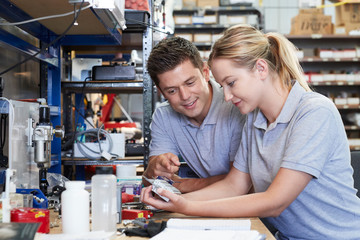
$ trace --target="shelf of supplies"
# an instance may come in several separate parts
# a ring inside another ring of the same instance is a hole
[[[309,82],[310,85],[315,86],[360,86],[360,81],[321,81],[317,82]]]
[[[296,39],[347,39],[345,40],[352,39],[360,39],[360,36],[344,35],[326,35],[318,34],[314,34],[312,35],[285,35],[285,37],[291,40]]]
[[[221,30],[227,28],[231,26],[230,24],[191,24],[193,25],[186,24],[182,24],[180,25],[175,25],[175,31],[184,30],[204,29],[210,29],[212,30],[219,29]]]
[[[251,14],[260,14],[260,11],[257,9],[253,7],[247,6],[221,6],[215,7],[210,6],[206,7],[184,7],[181,9],[174,9],[173,12],[174,15],[186,13],[184,12],[194,12],[206,10],[204,11],[208,12],[228,12],[228,11],[232,12],[237,11],[246,13]]]
[[[71,92],[80,93],[83,91],[89,93],[94,93],[101,92],[105,93],[112,92],[117,92],[138,93],[142,93],[143,89],[143,81],[133,80],[128,80],[124,81],[87,81],[84,88],[84,82],[66,81],[61,81],[61,87],[62,91],[66,91]]]
[[[360,105],[356,104],[352,105],[347,104],[339,105],[341,104],[336,104],[336,107],[339,109],[360,109]]]
[[[344,128],[345,126],[345,130],[360,130],[360,127],[355,125],[345,125]]]
[[[329,58],[311,57],[305,57],[303,58],[299,58],[299,61],[302,62],[358,62],[359,60],[359,58]]]
[[[360,130],[360,127],[355,125],[345,125],[344,128],[345,126],[345,130],[357,130],[355,131]]]
[[[350,150],[360,150],[360,146],[356,145],[357,146],[353,145],[350,145]]]
[[[109,161],[103,160],[97,159],[99,160],[94,160],[86,158],[74,158],[66,157],[61,159],[62,165],[108,165],[127,164],[134,164],[143,165],[144,157],[142,156],[131,156],[123,158]]]

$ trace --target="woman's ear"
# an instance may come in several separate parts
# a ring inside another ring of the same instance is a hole
[[[263,59],[258,59],[256,63],[256,68],[255,66],[256,71],[260,74],[261,78],[266,78],[268,74],[268,66],[267,62]]]

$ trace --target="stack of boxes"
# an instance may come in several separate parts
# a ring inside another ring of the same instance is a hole
[[[245,15],[231,14],[218,12],[216,8],[220,6],[221,1],[217,0],[196,0],[198,1],[183,0],[182,8],[187,9],[197,9],[193,13],[189,12],[185,12],[184,14],[174,15],[174,21],[178,28],[187,27],[185,26],[194,25],[200,27],[196,30],[182,31],[175,31],[175,36],[182,37],[192,42],[210,45],[221,37],[222,28],[216,30],[216,26],[211,25],[218,25],[228,27],[235,24],[244,23],[248,23],[248,17]],[[207,59],[210,51],[206,50],[200,50],[200,53],[204,59]],[[205,28],[207,24],[209,28]],[[242,1],[236,1],[240,3]]]
[[[336,17],[334,30],[334,34],[350,34],[351,31],[355,30],[359,31],[360,29],[360,2],[358,3],[349,3],[336,7]]]
[[[333,30],[333,24],[332,26],[331,16],[324,15],[322,9],[314,8],[307,9],[300,9],[299,14],[293,18],[292,17],[291,24],[291,30],[290,35],[299,35],[320,34],[324,35],[328,34],[332,34]]]
[[[291,35],[300,35],[319,34],[323,35],[330,34],[347,35],[351,34],[351,31],[360,31],[360,1],[358,2],[348,3],[341,5],[335,7],[335,25],[332,24],[332,20],[331,16],[324,15],[322,9],[316,8],[300,9],[299,14],[291,19]]]

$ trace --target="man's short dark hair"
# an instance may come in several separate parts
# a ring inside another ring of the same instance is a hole
[[[183,38],[179,37],[171,37],[162,40],[153,48],[148,59],[147,68],[150,76],[158,88],[159,86],[159,82],[158,75],[166,72],[172,70],[185,61],[190,60],[194,67],[199,69],[202,73],[203,63],[200,54],[197,48],[189,41]]]

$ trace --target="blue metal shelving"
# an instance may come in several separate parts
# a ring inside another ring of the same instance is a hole
[[[102,21],[101,17],[91,8],[94,14],[104,26],[109,34],[87,35],[89,34],[71,35],[66,35],[53,45],[43,49],[43,48],[60,36],[37,21],[17,26],[21,29],[35,38],[39,40],[39,46],[35,46],[23,40],[0,28],[0,42],[4,43],[15,50],[30,56],[42,49],[41,53],[35,57],[40,63],[41,72],[40,77],[41,86],[47,86],[41,91],[40,96],[46,98],[51,109],[51,121],[54,126],[61,125],[61,68],[61,46],[113,46],[120,45],[122,40],[122,35],[114,26],[108,25],[108,21]],[[129,18],[129,23],[128,28],[125,32],[134,33],[132,32],[142,33],[144,38],[143,45],[145,44],[145,59],[146,59],[152,47],[152,37],[151,33],[146,26],[150,16],[148,12],[141,11],[125,10],[125,19]],[[144,134],[147,140],[147,146],[150,139],[149,129],[151,114],[154,107],[149,105],[152,101],[152,85],[151,80],[145,73],[143,83],[133,83],[132,87],[136,92],[141,91],[144,93],[144,103],[148,105],[144,118],[145,126]],[[0,17],[9,22],[19,22],[32,19],[31,16],[8,0],[0,0]],[[51,172],[61,173],[61,140],[55,137],[52,143],[52,166],[48,171]],[[139,16],[146,24],[134,24],[135,18]],[[115,91],[125,87],[123,84],[115,83]],[[75,86],[69,86],[71,90]],[[107,87],[100,84],[100,87]]]
[[[106,35],[66,35],[56,43],[43,51],[35,57],[42,63],[42,71],[46,70],[46,74],[40,75],[45,77],[40,81],[46,81],[47,88],[45,92],[47,96],[41,96],[47,98],[48,103],[51,108],[51,121],[54,126],[61,124],[61,67],[60,50],[62,45],[121,45],[121,34],[112,26],[106,26],[105,23],[97,13],[93,11],[95,15],[108,31],[110,33]],[[10,47],[15,49],[30,56],[39,51],[41,45],[45,46],[59,36],[39,22],[34,22],[17,26],[27,33],[38,39],[40,43],[39,48],[21,39],[0,28],[0,41],[4,43]],[[0,17],[9,22],[19,22],[32,19],[26,12],[16,6],[9,0],[2,0],[0,3]],[[55,137],[52,146],[52,166],[48,171],[61,173],[61,140]]]

